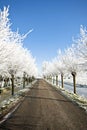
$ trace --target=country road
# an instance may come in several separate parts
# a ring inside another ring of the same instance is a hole
[[[87,130],[87,115],[84,110],[80,108],[62,95],[59,91],[54,88],[49,84],[45,81],[41,79],[39,79],[33,86],[29,92],[25,95],[25,98],[17,110],[11,115],[9,119],[3,123],[0,127],[0,130]]]

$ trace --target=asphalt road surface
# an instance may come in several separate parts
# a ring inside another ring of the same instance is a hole
[[[87,115],[84,110],[80,108],[75,104],[66,98],[58,91],[45,81],[40,79],[35,83],[31,89],[26,95],[24,100],[16,111],[0,126],[0,130],[87,130]]]

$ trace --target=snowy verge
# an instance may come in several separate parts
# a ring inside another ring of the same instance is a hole
[[[9,112],[7,111],[11,111],[9,110],[15,107],[15,106],[23,100],[25,95],[30,89],[28,88],[31,88],[33,84],[35,84],[37,80],[34,81],[30,84],[27,86],[25,87],[27,88],[22,89],[17,92],[16,92],[14,96],[10,96],[10,97],[4,100],[0,103],[0,120],[2,120],[2,116],[3,117]]]
[[[30,90],[28,89],[23,89],[25,90],[20,90],[18,93],[13,96],[10,97],[10,98],[3,100],[0,104],[0,118],[2,119],[3,116],[8,113],[8,110],[9,112],[11,108],[14,108],[14,106],[23,100],[23,95],[28,91]]]
[[[83,108],[83,110],[84,108],[87,113],[87,99],[77,94],[72,93],[74,92],[68,92],[70,91],[63,89],[65,88],[61,88],[57,86],[53,86],[55,87],[63,93],[63,95],[67,96],[68,98],[74,102],[79,105],[79,107]]]
[[[87,98],[84,97],[77,94],[73,94],[75,93],[69,91],[65,89],[60,87],[60,86],[53,85],[53,84],[46,80],[47,82],[60,91],[64,96],[68,97],[71,101],[76,103],[76,105],[77,103],[79,107],[83,108],[86,112],[87,114]]]

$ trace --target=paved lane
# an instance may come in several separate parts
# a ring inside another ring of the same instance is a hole
[[[60,92],[55,89],[49,84],[43,80],[38,80],[34,85],[29,92],[25,97],[25,99],[18,109],[14,112],[11,117],[0,126],[0,130],[38,130],[87,130],[87,114],[80,108],[76,105],[72,103],[72,102],[68,100],[63,96],[62,96]]]

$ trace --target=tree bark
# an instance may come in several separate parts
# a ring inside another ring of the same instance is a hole
[[[49,78],[49,82],[51,83],[51,75]]]
[[[29,81],[27,77],[27,86],[29,83]]]
[[[23,88],[25,88],[25,75],[23,78]]]
[[[56,75],[56,84],[58,87],[58,75]]]
[[[14,94],[14,75],[12,73],[11,77],[12,87],[12,97]]]
[[[55,81],[55,80],[53,75],[53,86]]]
[[[61,74],[61,85],[63,89],[64,87],[63,76],[63,74]]]
[[[76,72],[72,72],[73,80],[74,93],[76,94]]]
[[[23,88],[25,88],[25,80],[26,76],[25,78],[26,73],[24,71],[23,76]]]

